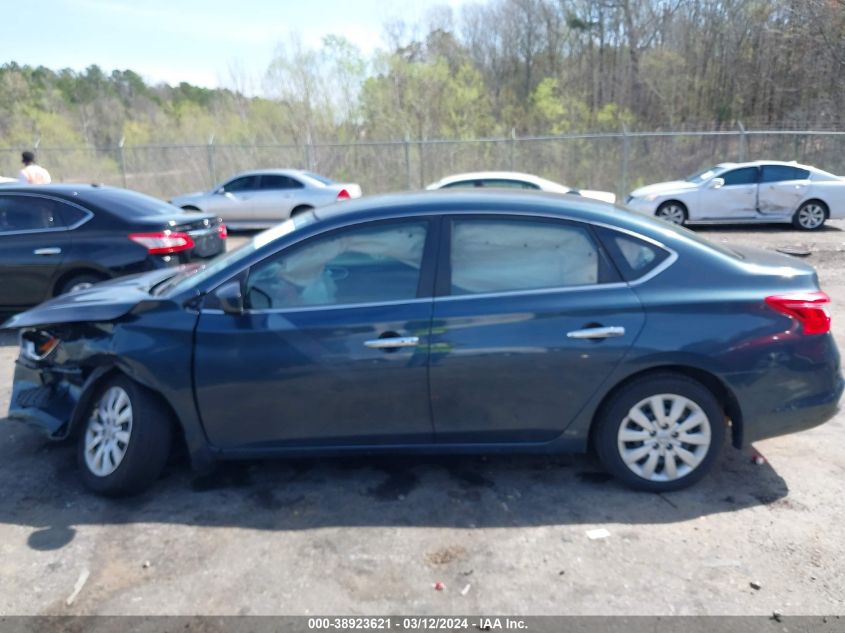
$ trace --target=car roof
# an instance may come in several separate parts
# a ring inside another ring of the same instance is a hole
[[[98,195],[95,193],[100,190],[107,189],[113,191],[122,189],[96,184],[66,183],[54,184],[26,184],[22,183],[17,185],[9,184],[4,184],[0,189],[0,193],[24,193],[48,195],[71,200],[80,200],[85,201],[87,198]]]
[[[240,172],[227,180],[244,176],[265,175],[291,175],[306,176],[306,171],[301,169],[289,168],[270,168],[266,169],[258,169]]]
[[[537,176],[527,173],[508,171],[481,171],[477,172],[469,172],[447,176],[437,181],[435,184],[444,184],[466,180],[497,179],[520,180],[531,182],[539,184],[543,182],[551,182]]]
[[[726,168],[737,168],[770,165],[775,165],[795,167],[810,170],[817,170],[817,168],[794,161],[762,160],[756,160],[741,163],[731,162],[726,162],[718,164],[717,167]]]
[[[327,224],[342,224],[396,217],[424,215],[440,215],[465,212],[501,214],[510,212],[521,215],[551,216],[606,225],[640,233],[658,240],[666,223],[601,201],[549,192],[520,190],[512,193],[508,190],[496,189],[444,189],[364,197],[332,204],[312,211],[317,219]]]

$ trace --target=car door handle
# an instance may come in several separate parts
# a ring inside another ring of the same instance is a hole
[[[624,336],[625,332],[625,328],[620,326],[611,326],[607,327],[594,327],[567,332],[567,337],[575,339],[601,339]]]
[[[33,254],[41,256],[45,256],[56,255],[61,254],[61,248],[55,247],[48,248],[42,248],[34,250]]]
[[[390,349],[406,347],[413,347],[418,345],[419,341],[419,337],[413,336],[408,337],[399,337],[381,338],[365,341],[364,345],[369,348],[376,349]]]

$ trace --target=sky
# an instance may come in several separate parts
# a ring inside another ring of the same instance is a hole
[[[42,0],[32,4],[15,0],[0,0],[3,16],[0,22],[0,64],[14,61],[24,64],[80,70],[97,63],[103,70],[132,69],[152,83],[164,82],[175,84],[184,81],[207,87],[237,87],[232,80],[232,69],[249,80],[248,92],[260,93],[261,80],[279,43],[289,42],[292,35],[300,38],[305,45],[316,48],[326,34],[342,35],[368,53],[384,46],[384,22],[400,18],[410,24],[423,22],[433,7],[447,5],[457,10],[466,0],[237,0]]]

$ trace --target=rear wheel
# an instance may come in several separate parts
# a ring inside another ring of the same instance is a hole
[[[687,219],[687,211],[684,205],[677,201],[668,201],[661,204],[655,212],[656,217],[678,225],[683,225]]]
[[[69,277],[61,283],[58,289],[57,295],[65,294],[89,288],[95,284],[105,280],[107,277],[93,273],[79,273]]]
[[[294,217],[297,215],[313,210],[313,207],[306,205],[301,205],[294,208],[291,212],[290,217]]]
[[[655,492],[677,490],[691,485],[707,474],[717,457],[724,438],[724,417],[718,402],[709,390],[699,383],[682,375],[660,374],[634,381],[615,394],[603,409],[597,422],[595,443],[599,458],[607,470],[631,488]]]
[[[85,486],[98,493],[110,496],[135,494],[150,486],[160,475],[169,455],[171,440],[171,421],[169,412],[156,395],[125,376],[117,376],[104,384],[90,408],[78,438],[77,459]]]
[[[812,200],[806,202],[800,206],[793,217],[793,225],[798,229],[811,231],[821,229],[827,218],[827,207],[820,201],[816,200]]]

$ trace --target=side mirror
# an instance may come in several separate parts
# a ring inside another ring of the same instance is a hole
[[[226,193],[224,188],[225,187],[221,186],[219,187],[213,191],[213,194],[218,195],[223,195]]]
[[[232,315],[242,315],[244,312],[244,301],[241,289],[241,285],[240,281],[237,280],[228,282],[217,289],[214,293],[214,295],[224,313]]]
[[[714,178],[709,182],[708,187],[714,189],[718,189],[724,186],[725,182],[723,178],[718,177]]]

